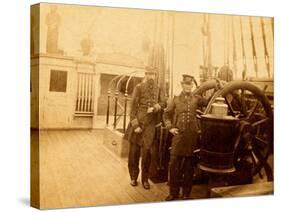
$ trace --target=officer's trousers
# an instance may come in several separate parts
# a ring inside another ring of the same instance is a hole
[[[184,197],[188,197],[190,195],[192,187],[192,182],[194,171],[195,160],[193,156],[183,156],[171,155],[169,167],[170,176],[169,177],[170,195],[177,197],[179,196],[180,187],[182,186],[183,190],[183,195]]]
[[[142,158],[141,161],[141,178],[142,182],[144,182],[148,180],[149,169],[151,161],[151,149],[145,148],[135,143],[130,143],[129,148],[128,166],[131,179],[132,180],[137,180],[139,173],[139,163],[140,157]]]

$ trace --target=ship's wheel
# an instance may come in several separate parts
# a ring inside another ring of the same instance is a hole
[[[273,181],[272,161],[273,149],[273,114],[271,105],[268,98],[264,93],[264,91],[251,82],[243,81],[233,81],[226,84],[220,89],[213,94],[207,106],[204,111],[205,115],[211,112],[212,105],[217,97],[224,97],[228,107],[228,114],[235,117],[239,118],[240,123],[239,132],[235,147],[235,160],[234,162],[236,169],[241,171],[241,164],[246,163],[249,165],[246,171],[244,166],[242,171],[248,172],[253,179],[257,179],[257,176],[268,181]],[[205,88],[211,88],[211,83],[205,85]]]
[[[222,81],[215,79],[213,79],[202,83],[200,86],[196,88],[193,92],[194,95],[199,95],[206,99],[210,100],[213,95],[227,83],[226,81]],[[207,105],[204,106],[206,107],[202,106],[201,107],[199,113],[204,113],[205,110]]]

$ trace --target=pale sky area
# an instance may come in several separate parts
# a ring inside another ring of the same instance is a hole
[[[163,16],[162,33],[158,31],[158,41],[163,43],[171,56],[171,41],[167,48],[167,44],[171,39],[172,30],[171,23],[171,14],[175,16],[174,35],[174,54],[173,59],[174,90],[179,91],[180,87],[181,74],[193,74],[198,80],[200,71],[199,67],[203,64],[203,38],[201,30],[203,22],[203,14],[199,13],[179,12],[164,12],[151,10],[131,9],[109,8],[103,7],[68,5],[57,5],[57,11],[61,19],[59,30],[58,46],[69,56],[78,57],[82,55],[80,44],[81,40],[88,36],[93,40],[94,46],[93,54],[120,53],[132,56],[141,60],[146,64],[145,55],[143,48],[143,40],[149,40],[152,44],[154,41],[154,34],[155,22],[160,29],[161,24],[160,19],[162,12]],[[227,56],[227,48],[229,52],[230,67],[232,68],[233,64],[232,54],[233,48],[231,20],[234,24],[237,56],[237,78],[241,78],[243,69],[242,54],[241,36],[239,16],[234,16],[216,15],[212,14],[210,16],[210,28],[212,39],[212,64],[219,67],[223,66]],[[258,61],[258,69],[259,77],[267,77],[267,73],[264,56],[264,47],[260,21],[260,17],[253,17],[253,29]],[[248,16],[243,16],[242,21],[248,71],[246,76],[255,76],[254,68],[250,28]],[[50,4],[42,4],[46,6],[41,6],[40,35],[40,53],[46,53],[46,39],[47,33],[46,16],[50,10]],[[270,63],[271,77],[273,72],[273,36],[272,31],[271,18],[264,18],[265,28],[266,42],[270,58]]]

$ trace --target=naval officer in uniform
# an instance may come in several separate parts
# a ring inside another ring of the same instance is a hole
[[[193,76],[187,75],[183,75],[183,79],[181,82],[182,87],[182,91],[179,96],[175,96],[173,99],[168,102],[168,105],[164,112],[163,116],[164,122],[169,132],[173,135],[171,147],[169,169],[169,187],[169,195],[166,199],[167,201],[174,200],[179,198],[180,187],[182,186],[183,190],[183,199],[188,199],[191,191],[192,185],[192,180],[194,171],[195,159],[193,153],[197,147],[199,126],[196,117],[196,109],[202,104],[206,103],[202,97],[198,95],[193,95],[191,91],[192,91],[194,79]],[[183,182],[181,183],[182,178]]]
[[[155,127],[161,120],[161,115],[159,121],[159,114],[165,106],[165,97],[163,92],[160,88],[156,83],[157,69],[152,67],[147,67],[146,69],[144,81],[137,85],[134,89],[131,103],[130,122],[125,134],[125,138],[129,141],[129,148],[128,167],[132,186],[137,186],[137,180],[139,173],[139,164],[140,156],[142,157],[141,164],[141,180],[142,184],[145,189],[150,189],[150,185],[148,181],[148,177],[151,160],[151,150],[152,144],[155,138]]]

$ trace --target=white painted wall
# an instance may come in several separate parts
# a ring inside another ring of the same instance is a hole
[[[36,73],[39,69],[39,93],[37,91],[34,87],[31,93],[31,108],[33,114],[39,112],[39,125],[40,129],[59,128],[71,128],[75,125],[74,123],[75,119],[74,114],[77,95],[77,71],[86,71],[94,73],[93,65],[79,61],[75,61],[73,57],[60,56],[56,56],[44,54],[41,54],[39,58],[33,58],[31,67],[32,71],[32,78],[33,88],[37,82]],[[53,92],[49,90],[50,82],[50,76],[51,70],[67,71],[67,83],[66,92]],[[31,122],[31,126],[37,128],[36,122],[35,115]],[[39,100],[37,103],[36,100],[39,94]],[[35,105],[40,104],[37,106]]]

